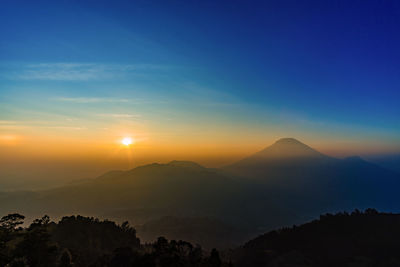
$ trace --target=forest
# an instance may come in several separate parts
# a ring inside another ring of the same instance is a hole
[[[350,266],[367,267],[371,266],[382,267],[400,266],[400,214],[382,213],[370,208],[364,211],[342,212],[322,215],[317,219],[305,224],[271,231],[259,236],[236,248],[220,251],[216,249],[206,250],[201,247],[182,240],[169,240],[159,236],[154,242],[142,243],[136,235],[136,230],[126,222],[119,225],[114,222],[90,217],[76,216],[63,217],[59,222],[52,222],[48,216],[34,220],[29,226],[24,227],[24,216],[16,213],[7,215],[0,219],[0,266],[17,267],[75,266],[112,267],[129,267],[133,266],[152,267],[167,267],[171,266],[194,267],[253,266],[312,267],[325,266],[329,267]]]
[[[52,222],[48,216],[36,219],[27,227],[22,227],[25,216],[15,213],[4,216],[0,220],[0,266],[18,267],[22,266],[39,267],[55,267],[82,266],[103,267],[108,266],[112,267],[133,266],[187,266],[200,267],[204,266],[217,267],[231,265],[222,262],[219,253],[216,249],[206,252],[199,246],[183,241],[168,240],[160,236],[155,242],[142,244],[136,236],[136,230],[126,222],[119,225],[111,221],[79,216],[63,217],[58,223]]]

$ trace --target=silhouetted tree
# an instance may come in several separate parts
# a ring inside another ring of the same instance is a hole
[[[348,213],[327,214],[320,216],[320,220],[316,220],[293,228],[284,228],[264,234],[250,241],[234,253],[235,260],[235,266],[243,267],[252,266],[307,266],[311,267],[328,266],[334,267],[339,266],[374,266],[378,267],[389,266],[399,266],[400,260],[399,252],[400,244],[400,214],[380,213],[373,209],[368,209],[363,212],[356,210],[349,215]]]
[[[124,267],[135,266],[134,264],[136,259],[136,255],[130,247],[126,247],[122,248],[118,248],[114,251],[113,256],[110,263],[110,267]]]
[[[23,221],[25,218],[26,217],[17,213],[13,213],[15,214],[10,214],[6,216],[3,216],[0,220],[0,228],[3,229],[10,231],[14,231],[18,225],[24,224],[23,223]]]
[[[32,267],[40,266],[41,267],[52,266],[56,266],[56,262],[58,249],[56,245],[50,241],[50,234],[48,233],[48,229],[50,221],[49,217],[47,215],[39,219],[34,220],[27,230],[22,241],[17,245],[16,252],[18,256],[25,257],[29,266]]]
[[[203,257],[203,253],[202,248],[198,245],[197,245],[190,251],[189,256],[189,258],[192,265],[195,266],[200,262],[201,262]]]
[[[140,246],[140,241],[136,236],[136,230],[133,228],[126,222],[120,226],[110,221],[103,221],[93,218],[78,216],[70,216],[68,217],[63,217],[52,232],[53,240],[59,244],[63,248],[67,248],[71,252],[73,261],[75,265],[84,266],[88,266],[96,262],[100,255],[111,254],[118,248],[124,247],[139,248]]]
[[[59,267],[71,267],[73,266],[71,253],[67,250],[69,249],[64,249],[59,260]]]
[[[24,217],[18,214],[10,214],[0,219],[0,235],[2,242],[4,256],[0,266],[15,267],[87,267],[173,267],[220,267],[222,263],[218,251],[214,249],[208,257],[204,258],[202,248],[181,240],[177,241],[173,240],[170,241],[163,237],[159,237],[156,242],[146,245],[140,245],[140,241],[136,236],[136,230],[126,222],[120,225],[110,221],[101,221],[97,219],[80,216],[63,217],[59,223],[50,222],[50,218],[47,216],[34,220],[30,226],[24,229],[20,227]]]
[[[2,217],[0,220],[0,266],[3,266],[10,261],[12,256],[11,253],[9,246],[7,246],[7,243],[15,238],[19,229],[16,227],[22,224],[25,217],[25,216],[21,215],[17,213],[13,213],[15,214],[10,214]]]
[[[379,212],[375,209],[369,208],[365,210],[365,214],[370,215],[377,215],[378,213]]]
[[[214,247],[211,252],[208,261],[208,266],[213,267],[220,267],[221,265],[221,260],[219,254],[219,253]]]

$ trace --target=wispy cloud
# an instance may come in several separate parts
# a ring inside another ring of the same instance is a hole
[[[129,99],[121,98],[106,98],[86,97],[57,97],[59,98],[55,98],[55,100],[64,102],[79,103],[102,103],[106,102],[110,103],[121,102],[130,102],[130,100]]]
[[[90,64],[63,63],[56,63],[54,64],[44,64],[28,65],[23,69],[21,73],[17,74],[17,78],[21,79],[30,80],[68,80],[72,81],[77,80],[83,81],[88,80],[98,79],[100,77],[106,78],[110,76],[102,65]]]
[[[111,114],[97,114],[100,116],[104,117],[121,118],[129,119],[130,118],[139,118],[142,116],[138,114],[127,114],[113,113]]]
[[[170,69],[170,66],[147,64],[112,64],[90,63],[42,63],[38,64],[25,64],[17,66],[14,65],[2,66],[3,75],[6,75],[8,78],[25,80],[76,81],[103,80],[109,79],[127,77],[134,75],[144,75],[151,71],[164,71]]]
[[[53,121],[37,121],[33,120],[23,121],[16,121],[0,120],[0,129],[5,130],[13,130],[28,129],[39,128],[54,129],[75,130],[85,130],[88,128],[86,127],[79,126],[73,125],[53,125],[56,123]]]
[[[21,125],[18,121],[4,120],[0,120],[0,129],[5,130],[14,130],[23,129],[27,127],[25,125]]]
[[[81,127],[67,126],[46,126],[48,127],[44,127],[50,129],[55,129],[70,130],[84,130],[89,129],[85,127]]]

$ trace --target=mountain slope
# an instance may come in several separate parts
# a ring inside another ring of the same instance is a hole
[[[398,154],[396,155],[389,155],[375,156],[371,156],[367,159],[370,161],[377,164],[378,165],[390,170],[394,171],[400,174],[400,155]]]

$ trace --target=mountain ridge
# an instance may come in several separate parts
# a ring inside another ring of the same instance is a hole
[[[193,217],[214,217],[234,225],[240,225],[254,229],[267,229],[305,221],[320,213],[338,210],[373,207],[383,210],[397,210],[400,205],[397,189],[400,185],[400,177],[389,171],[359,158],[338,159],[324,155],[295,139],[280,139],[272,145],[272,152],[281,148],[296,147],[299,155],[307,155],[302,157],[281,157],[277,160],[270,157],[259,157],[248,165],[244,164],[241,170],[229,169],[211,169],[189,161],[171,161],[167,163],[156,163],[139,166],[127,171],[111,171],[84,183],[31,193],[14,193],[0,194],[1,203],[0,212],[18,211],[31,215],[47,213],[52,216],[61,216],[66,214],[77,213],[92,215],[111,215],[106,217],[110,219],[128,217],[136,223],[141,223],[164,216]]]

